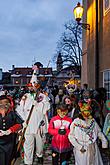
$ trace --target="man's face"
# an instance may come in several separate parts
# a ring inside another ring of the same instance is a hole
[[[63,95],[63,90],[60,89],[58,93],[59,95]]]
[[[10,105],[9,100],[7,99],[2,99],[4,100],[0,100],[0,110],[4,110],[7,111],[9,109]]]

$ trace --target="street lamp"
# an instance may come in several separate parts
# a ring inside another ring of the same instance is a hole
[[[99,49],[99,0],[96,0],[96,24],[95,29],[96,27],[95,31],[96,30],[95,47],[95,88],[98,88],[99,86],[99,52],[100,54]],[[80,25],[81,25],[83,29],[88,30],[89,30],[90,33],[90,24],[82,23],[80,23],[83,13],[84,9],[83,10],[83,6],[81,6],[79,2],[78,2],[77,6],[73,9],[74,15],[77,22],[79,26]]]
[[[84,9],[83,10],[83,5],[82,7],[79,1],[77,5],[73,10],[74,15],[76,22],[77,20],[78,25],[81,25],[83,29],[88,30],[90,30],[90,24],[80,22],[82,18]]]

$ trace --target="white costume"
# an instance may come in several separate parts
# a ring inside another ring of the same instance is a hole
[[[75,163],[75,165],[103,165],[102,159],[96,142],[98,136],[101,139],[102,143],[102,148],[107,148],[107,141],[105,137],[101,131],[101,130],[98,125],[94,119],[90,119],[89,118],[88,123],[85,121],[78,118],[76,118],[72,123],[70,127],[70,131],[69,136],[68,136],[71,143],[74,147]]]
[[[47,121],[46,112],[48,111],[50,107],[49,100],[47,96],[41,93],[39,96],[43,97],[43,100],[39,102],[35,101],[34,98],[36,96],[34,96],[29,93],[28,93],[24,95],[21,101],[19,106],[18,106],[16,110],[19,114],[24,120],[25,121],[27,120],[29,113],[33,104],[34,104],[34,107],[32,112],[31,117],[28,124],[25,134],[24,151],[24,160],[25,164],[32,164],[33,160],[34,146],[36,140],[36,154],[38,157],[42,157],[43,151],[43,141],[41,135],[42,132],[43,134],[42,130],[46,133]],[[40,128],[40,124],[43,119],[45,123],[45,129],[41,126]],[[43,129],[41,130],[42,127]]]

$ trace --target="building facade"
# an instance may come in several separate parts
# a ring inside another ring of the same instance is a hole
[[[65,85],[63,84],[68,84],[70,80],[74,80],[74,84],[75,82],[77,84],[78,82],[80,87],[80,75],[77,75],[75,71],[74,66],[72,66],[68,67],[62,68],[59,72],[58,71],[54,78],[54,83],[52,84],[57,85],[60,87],[61,85],[61,87]]]
[[[83,42],[82,49],[83,47],[82,66],[82,78],[81,80],[82,84],[87,83],[91,89],[92,88],[105,87],[107,91],[107,97],[110,98],[110,0],[83,0],[84,13],[83,22],[90,24],[90,30],[83,30]]]
[[[17,86],[15,87],[19,86],[17,87],[22,86],[27,86],[25,85],[29,83],[33,73],[32,67],[14,67],[12,68],[14,69],[10,70],[11,74],[11,86]],[[52,74],[52,68],[40,68],[39,71],[38,76],[37,74],[38,80],[42,81],[42,84],[43,86],[46,85],[46,84],[49,79],[51,84]]]

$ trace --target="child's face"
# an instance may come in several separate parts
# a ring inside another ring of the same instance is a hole
[[[65,117],[68,111],[68,110],[63,111],[59,109],[58,108],[57,112],[60,117],[63,118]]]
[[[2,110],[3,112],[3,110],[7,111],[9,109],[10,105],[9,101],[7,100],[9,99],[2,99],[4,100],[0,100],[0,112]]]

